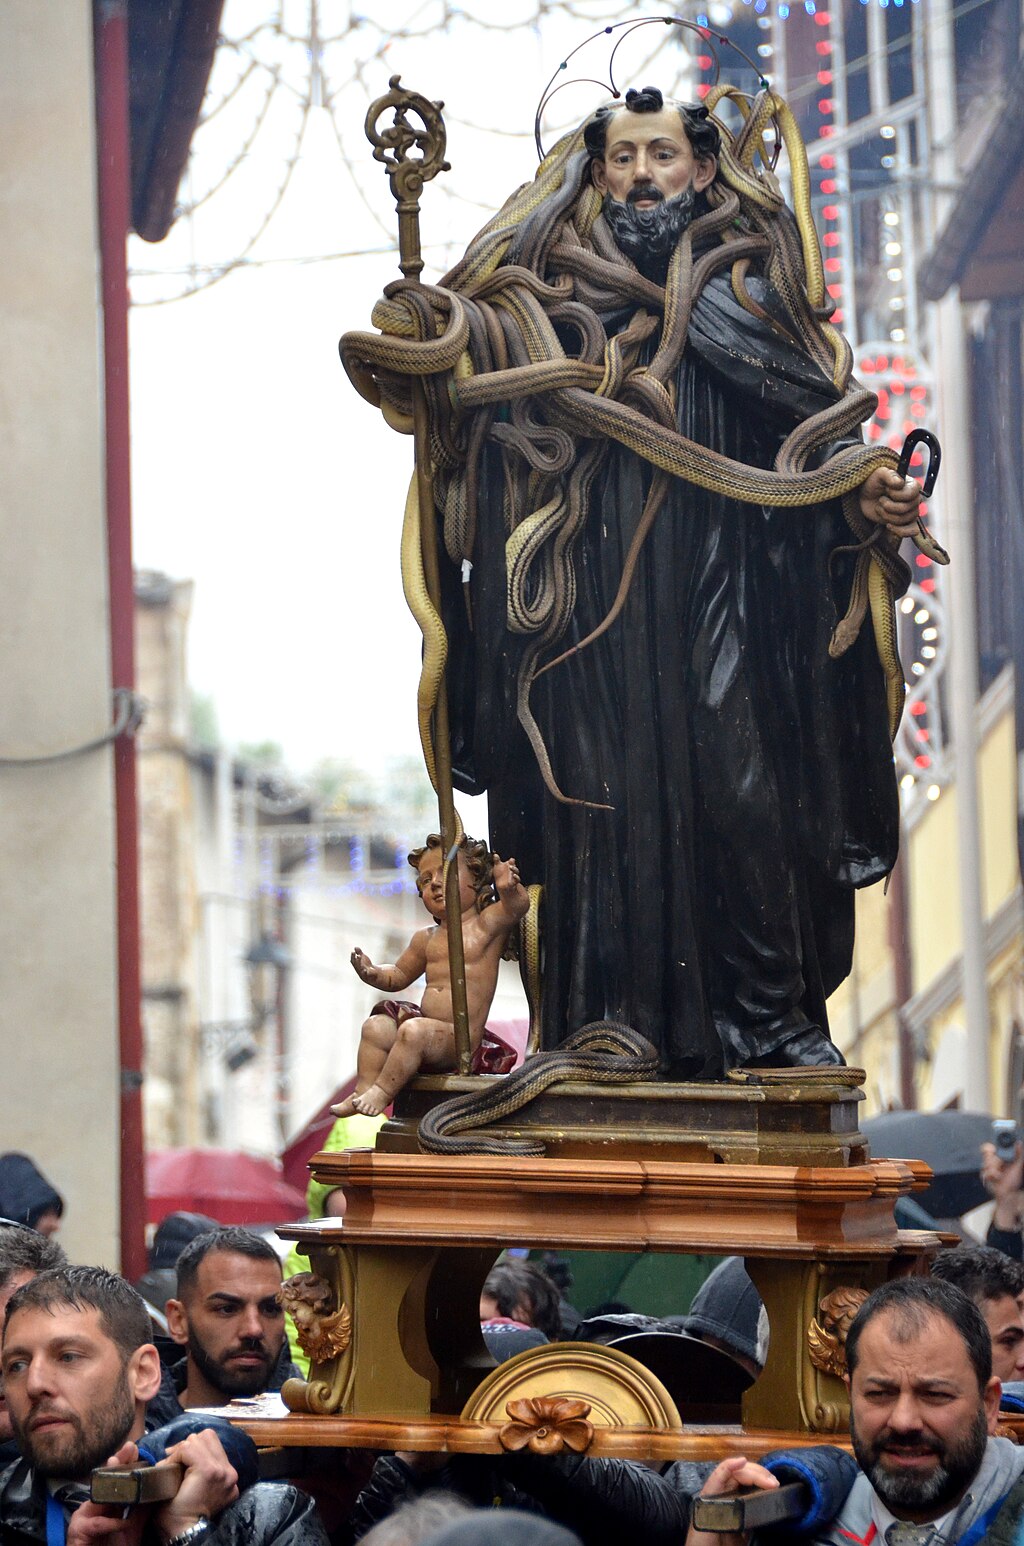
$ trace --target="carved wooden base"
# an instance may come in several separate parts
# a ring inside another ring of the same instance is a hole
[[[488,1126],[487,1136],[505,1138],[526,1132],[545,1143],[549,1158],[648,1158],[675,1162],[748,1163],[830,1166],[861,1164],[867,1157],[867,1145],[858,1127],[858,1105],[862,1098],[863,1070],[838,1068],[734,1071],[722,1082],[682,1084],[656,1082],[622,1086],[566,1082],[547,1090],[506,1120]],[[417,1125],[425,1113],[442,1100],[500,1082],[493,1076],[445,1076],[419,1078],[397,1096],[393,1116],[378,1135],[377,1152],[418,1154]]]
[[[636,1430],[627,1453],[664,1456],[654,1412],[662,1411],[669,1430],[681,1426],[664,1405],[664,1386],[636,1360],[616,1387],[607,1352],[573,1343],[518,1356],[494,1373],[479,1329],[478,1302],[483,1279],[500,1250],[513,1245],[742,1254],[768,1308],[772,1341],[765,1371],[743,1398],[743,1427],[767,1430],[776,1446],[785,1432],[838,1435],[847,1421],[846,1391],[829,1362],[834,1326],[819,1301],[839,1290],[868,1290],[893,1275],[922,1270],[943,1239],[930,1232],[896,1230],[892,1209],[896,1198],[927,1183],[931,1173],[921,1163],[879,1160],[844,1168],[694,1163],[616,1158],[579,1160],[432,1156],[370,1151],[318,1154],[310,1165],[317,1180],[346,1191],[345,1219],[282,1228],[309,1256],[312,1270],[331,1283],[333,1314],[348,1308],[352,1339],[343,1351],[313,1366],[309,1382],[289,1381],[282,1394],[291,1410],[345,1419],[347,1435],[376,1422],[402,1435],[397,1447],[412,1448],[409,1433],[444,1434],[444,1448],[492,1444],[494,1426],[506,1426],[525,1401],[562,1397],[588,1407],[586,1416],[562,1416],[577,1438],[581,1421],[594,1427],[593,1453],[613,1453],[605,1427]],[[623,1405],[628,1384],[641,1406]],[[544,1442],[555,1442],[541,1413]]]

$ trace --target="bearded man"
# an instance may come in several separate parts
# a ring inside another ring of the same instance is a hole
[[[958,1288],[936,1279],[911,1278],[889,1282],[868,1297],[853,1323],[846,1341],[852,1443],[860,1472],[835,1518],[806,1537],[809,1546],[864,1546],[873,1541],[882,1546],[970,1546],[983,1540],[1018,1540],[1024,1506],[1024,1452],[1008,1439],[993,1436],[999,1411],[1000,1381],[993,1375],[990,1335],[979,1310]],[[737,1457],[719,1465],[704,1484],[702,1496],[717,1496],[736,1490],[736,1472],[742,1470],[741,1485],[768,1486],[773,1483]],[[685,1546],[746,1546],[743,1535],[710,1534],[690,1529]]]
[[[517,855],[525,883],[543,882],[542,1046],[552,1049],[580,1026],[605,1018],[631,1025],[657,1047],[666,1077],[719,1077],[727,1067],[842,1063],[827,1034],[825,1000],[851,969],[854,889],[885,877],[897,858],[898,808],[890,740],[894,710],[869,628],[830,653],[831,634],[854,575],[850,533],[880,537],[891,567],[917,513],[920,487],[880,464],[848,476],[846,513],[838,500],[784,509],[702,485],[715,452],[740,473],[776,465],[865,467],[854,427],[871,411],[820,418],[850,397],[848,351],[804,283],[813,261],[771,179],[748,201],[756,175],[703,109],[668,102],[650,87],[600,111],[545,158],[535,183],[512,197],[429,299],[439,320],[433,331],[415,320],[422,303],[397,285],[375,315],[382,328],[404,302],[424,341],[468,323],[469,369],[424,368],[447,551],[441,578],[455,786],[489,796],[491,843]],[[365,335],[348,335],[341,354],[360,391],[400,412],[410,399],[396,367],[380,368]],[[816,421],[804,451],[786,437]],[[783,301],[771,275],[797,274]],[[667,477],[682,452],[697,471]]]
[[[279,1390],[286,1379],[300,1374],[289,1358],[283,1309],[278,1297],[282,1281],[281,1260],[269,1242],[251,1230],[231,1226],[210,1230],[192,1239],[176,1259],[177,1297],[165,1302],[169,1335],[187,1351],[166,1371],[160,1392],[149,1405],[149,1426],[163,1425],[190,1408],[224,1405],[233,1399]]]
[[[104,1465],[134,1466],[138,1463],[147,1405],[160,1385],[159,1354],[149,1340],[150,1321],[143,1300],[121,1277],[96,1267],[67,1267],[43,1271],[16,1290],[7,1307],[3,1330],[2,1371],[7,1404],[22,1458],[0,1473],[0,1539],[4,1546],[86,1546],[100,1541],[116,1546],[230,1546],[243,1542],[258,1546],[326,1546],[326,1537],[310,1499],[289,1486],[255,1482],[239,1494],[239,1476],[214,1429],[199,1423],[176,1443],[174,1430],[166,1430],[167,1444],[149,1435],[155,1458],[173,1459],[185,1469],[175,1498],[144,1508],[111,1510],[88,1501],[90,1472]],[[241,1452],[229,1432],[226,1437],[238,1457]],[[255,1472],[255,1451],[246,1457]]]

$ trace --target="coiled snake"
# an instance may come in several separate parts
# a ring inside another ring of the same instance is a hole
[[[419,1123],[418,1137],[421,1149],[429,1153],[456,1154],[544,1155],[545,1147],[538,1139],[470,1137],[456,1136],[511,1116],[557,1082],[580,1081],[608,1084],[625,1084],[658,1078],[658,1055],[653,1045],[631,1028],[608,1021],[598,1021],[583,1027],[565,1039],[558,1051],[534,1054],[524,1065],[485,1090],[459,1095],[434,1107]]]
[[[590,487],[612,440],[630,449],[654,469],[650,492],[613,608],[578,651],[614,622],[630,584],[640,546],[659,512],[669,477],[682,479],[737,501],[798,510],[840,498],[856,558],[850,604],[833,632],[829,653],[836,657],[852,646],[869,609],[883,672],[891,735],[895,735],[906,690],[897,649],[894,601],[910,581],[895,535],[863,517],[856,492],[875,468],[896,466],[897,454],[884,446],[848,446],[819,467],[807,467],[815,452],[854,432],[872,414],[877,398],[853,381],[850,346],[833,325],[811,208],[806,152],[789,108],[777,93],[763,90],[751,104],[731,87],[717,86],[705,100],[710,113],[729,99],[744,120],[735,135],[716,117],[723,141],[718,176],[708,192],[710,210],[692,222],[677,244],[664,287],[644,278],[616,247],[603,222],[580,129],[564,138],[541,163],[536,179],[511,197],[438,287],[396,281],[372,313],[380,333],[348,333],[340,340],[341,359],[354,385],[396,428],[411,431],[411,378],[422,381],[429,408],[431,453],[447,551],[455,564],[473,563],[481,456],[488,441],[502,448],[506,490],[507,627],[525,638],[517,689],[517,711],[551,795],[569,804],[592,804],[559,788],[529,702],[534,677],[566,657],[553,650],[572,619],[576,590],[573,548],[587,518]],[[841,394],[832,406],[809,417],[784,441],[772,470],[740,464],[686,439],[676,428],[674,381],[695,300],[714,273],[726,269],[738,302],[799,345]],[[435,514],[418,510],[415,482],[407,502],[402,552],[405,593],[425,639],[418,703],[420,734],[428,770],[433,770],[432,713],[448,650],[444,626],[426,591],[418,525]],[[773,120],[788,150],[795,219],[787,212],[762,144]],[[746,286],[753,265],[786,306],[786,323],[767,317]],[[608,339],[596,314],[633,304],[632,320]],[[938,564],[949,560],[922,526],[914,541]],[[650,363],[639,364],[641,346],[661,327]],[[566,332],[578,336],[578,353],[566,353]]]

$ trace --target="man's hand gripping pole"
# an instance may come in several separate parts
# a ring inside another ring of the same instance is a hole
[[[417,284],[423,267],[419,226],[419,201],[424,183],[450,167],[444,159],[446,133],[441,111],[443,105],[400,87],[400,75],[390,77],[388,92],[372,103],[365,118],[365,131],[375,157],[387,170],[398,213],[400,270],[407,279]],[[460,1073],[470,1074],[472,1058],[467,1001],[457,847],[461,833],[454,808],[448,704],[445,679],[442,675],[433,716],[434,759],[441,831],[445,856],[445,910],[455,1037]],[[421,382],[412,381],[417,489],[419,502],[423,569],[429,596],[436,611],[440,614],[440,580],[427,403]],[[391,126],[378,131],[377,122],[390,110],[394,110]],[[410,113],[422,123],[421,129],[408,121]]]

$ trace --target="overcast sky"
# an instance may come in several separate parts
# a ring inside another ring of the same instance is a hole
[[[394,254],[305,262],[326,254],[382,247],[396,226],[387,179],[362,135],[369,95],[387,90],[388,71],[400,71],[405,85],[445,100],[452,171],[426,187],[421,230],[434,277],[472,234],[516,185],[534,175],[533,116],[540,92],[562,57],[592,29],[557,13],[535,28],[496,33],[459,21],[449,34],[395,40],[383,58],[370,58],[381,39],[370,22],[325,51],[328,82],[363,71],[344,88],[332,118],[319,106],[308,113],[300,160],[276,216],[250,255],[260,261],[183,300],[132,308],[131,328],[135,564],[196,582],[190,644],[192,685],[213,700],[227,742],[277,740],[296,772],[324,757],[349,758],[370,767],[383,754],[418,754],[415,709],[420,637],[401,596],[398,537],[413,448],[352,390],[338,361],[337,339],[344,330],[368,327],[373,301],[398,272]],[[214,263],[244,247],[273,198],[301,118],[303,52],[262,38],[252,52],[285,68],[264,127],[226,187],[158,247],[131,241],[134,299],[179,293],[183,263]],[[189,193],[203,192],[238,155],[265,94],[266,72],[256,69],[247,84],[200,134]],[[387,23],[430,29],[442,6],[389,0]],[[224,32],[234,35],[274,8],[268,0],[227,0]],[[582,85],[562,95],[563,118],[581,118],[604,94]],[[347,0],[320,0],[321,34],[342,31],[351,11]],[[223,55],[213,81],[215,101],[239,71],[236,55]],[[622,8],[585,0],[576,9],[599,22],[623,15]],[[500,12],[510,23],[532,17],[537,6],[512,0]],[[308,7],[297,0],[284,13],[300,33]],[[635,59],[646,56],[659,29],[647,28]],[[607,67],[608,45],[601,43],[593,74]],[[494,16],[490,0],[478,0],[479,15]]]

